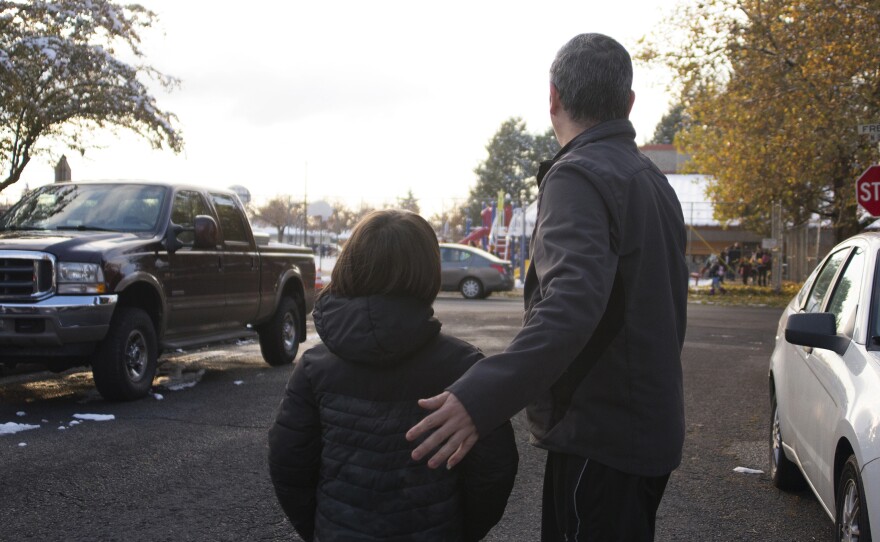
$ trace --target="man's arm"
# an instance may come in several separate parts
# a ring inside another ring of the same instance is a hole
[[[444,463],[450,468],[460,461],[473,445],[480,433],[487,433],[533,401],[559,378],[587,343],[604,314],[617,268],[617,255],[612,248],[611,216],[606,206],[616,204],[609,195],[604,195],[587,178],[588,173],[574,166],[564,166],[548,175],[541,200],[532,264],[535,268],[541,300],[528,310],[528,320],[503,353],[488,357],[476,364],[443,394],[421,402],[423,407],[436,410],[406,433],[411,442],[430,430],[434,432],[413,451],[412,457],[418,460],[435,451],[428,464],[434,469]]]

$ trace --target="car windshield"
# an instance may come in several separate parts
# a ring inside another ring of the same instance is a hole
[[[149,232],[155,230],[167,191],[167,187],[137,184],[67,184],[44,186],[27,195],[0,218],[0,230],[60,230]]]

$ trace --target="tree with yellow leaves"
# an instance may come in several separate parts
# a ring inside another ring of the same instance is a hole
[[[671,27],[644,41],[638,59],[645,61],[662,60],[675,71],[684,109],[682,129],[675,139],[677,147],[692,156],[690,170],[712,176],[707,195],[716,203],[716,218],[723,221],[738,220],[754,231],[769,233],[772,202],[781,201],[786,222],[798,226],[816,215],[832,224],[838,241],[860,231],[870,220],[856,208],[855,179],[879,157],[876,145],[858,134],[858,124],[880,123],[880,4],[875,0],[707,0],[681,7],[665,24]],[[671,44],[667,36],[679,36]]]

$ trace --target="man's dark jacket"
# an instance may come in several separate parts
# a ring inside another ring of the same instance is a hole
[[[503,353],[481,360],[461,379],[448,388],[461,400],[482,435],[526,406],[534,443],[541,448],[586,457],[627,473],[645,476],[664,476],[679,466],[684,436],[684,413],[680,354],[686,331],[687,270],[684,257],[686,234],[680,203],[664,175],[637,149],[633,127],[628,120],[613,120],[593,126],[568,143],[539,173],[538,217],[531,243],[531,263],[525,283],[525,325]]]
[[[452,470],[430,468],[409,458],[414,445],[405,439],[405,432],[425,415],[416,400],[438,394],[484,355],[472,345],[440,333],[440,325],[429,304],[411,299],[378,296],[346,299],[327,294],[318,299],[313,317],[323,344],[306,351],[295,367],[274,424],[269,433],[269,469],[279,502],[300,535],[307,541],[453,541],[481,539],[501,518],[516,475],[518,456],[509,420],[481,441],[458,467]]]

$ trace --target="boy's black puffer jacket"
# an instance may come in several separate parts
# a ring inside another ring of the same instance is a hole
[[[405,439],[405,432],[427,414],[416,401],[440,393],[483,355],[474,346],[440,333],[440,324],[429,305],[412,299],[378,296],[348,299],[325,294],[320,298],[312,315],[323,344],[306,351],[295,368],[269,437],[269,467],[279,502],[300,535],[307,541],[449,541],[481,539],[502,516],[516,474],[518,458],[510,422],[482,437],[463,462],[450,472],[443,468],[433,470],[409,457],[414,445]]]

